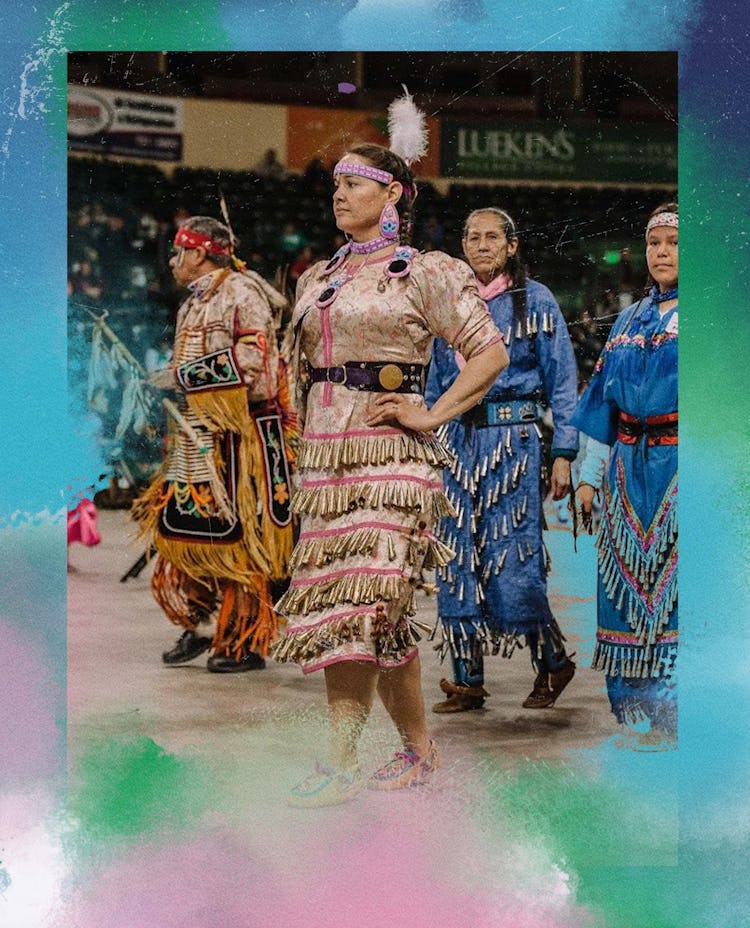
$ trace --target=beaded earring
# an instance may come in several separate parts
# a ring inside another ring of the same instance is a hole
[[[398,212],[392,203],[387,203],[382,209],[379,221],[379,229],[382,237],[390,241],[395,240],[398,236],[400,221]]]

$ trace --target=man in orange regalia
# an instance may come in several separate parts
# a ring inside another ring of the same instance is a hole
[[[273,610],[271,586],[284,586],[292,543],[292,519],[289,505],[291,458],[286,445],[296,437],[296,420],[288,402],[288,385],[277,342],[278,321],[286,301],[266,281],[235,259],[231,229],[211,217],[194,216],[182,224],[176,233],[170,266],[176,282],[190,291],[178,313],[172,366],[152,374],[151,385],[176,390],[180,397],[166,459],[147,491],[134,503],[133,514],[158,554],[152,580],[154,596],[171,621],[185,629],[174,647],[162,654],[165,664],[183,664],[211,649],[207,667],[212,672],[234,672],[263,668],[264,657],[277,632],[277,617]]]

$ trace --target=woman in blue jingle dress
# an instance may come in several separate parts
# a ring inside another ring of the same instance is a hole
[[[659,206],[646,223],[646,257],[649,274],[648,294],[618,316],[596,366],[592,380],[572,419],[577,428],[612,448],[604,482],[604,509],[598,537],[598,622],[593,667],[605,672],[610,703],[617,721],[631,728],[635,746],[644,749],[676,746],[677,706],[674,671],[678,640],[677,583],[677,492],[678,210],[676,202]],[[585,519],[596,489],[585,481],[577,489]]]
[[[561,632],[548,603],[546,580],[548,565],[542,538],[542,447],[537,405],[545,394],[553,416],[551,490],[553,498],[562,499],[570,492],[570,463],[578,450],[578,432],[569,422],[577,401],[577,370],[571,341],[560,308],[547,286],[526,277],[514,221],[505,211],[491,207],[473,211],[466,220],[462,241],[464,255],[475,274],[480,293],[504,339],[511,360],[479,405],[443,427],[442,437],[456,456],[456,464],[443,472],[446,491],[458,514],[441,522],[441,538],[458,553],[456,559],[438,571],[438,610],[442,631],[442,653],[451,655],[454,679],[440,681],[446,698],[433,706],[433,712],[452,713],[481,708],[488,693],[484,690],[483,654],[488,651],[509,657],[517,645],[527,643],[536,676],[532,691],[522,703],[528,709],[551,707],[575,674],[575,665],[566,653]],[[429,404],[454,381],[463,360],[444,340],[435,341],[426,395]]]

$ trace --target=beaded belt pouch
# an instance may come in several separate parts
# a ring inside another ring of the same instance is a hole
[[[310,382],[315,383],[321,382],[342,385],[351,390],[423,394],[425,383],[425,367],[420,364],[410,364],[391,362],[357,362],[351,361],[342,365],[324,368],[308,367]]]
[[[483,401],[465,413],[462,418],[466,424],[472,424],[476,427],[484,427],[502,425],[525,424],[536,422],[539,417],[537,405],[534,400],[527,399],[525,400],[490,401]]]

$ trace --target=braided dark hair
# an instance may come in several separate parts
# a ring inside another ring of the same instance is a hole
[[[415,174],[401,157],[389,149],[374,143],[362,143],[347,149],[347,153],[357,156],[367,161],[375,168],[386,171],[392,175],[394,180],[400,182],[403,188],[403,193],[396,205],[400,220],[399,240],[403,244],[410,244],[413,230],[413,208],[417,193]]]
[[[508,255],[505,266],[498,269],[498,273],[507,273],[511,279],[511,291],[514,313],[514,319],[521,324],[521,329],[524,336],[527,334],[526,267],[522,259],[519,243],[513,255]],[[467,217],[464,223],[462,234],[462,241],[466,239],[471,221],[478,215],[489,214],[497,218],[508,242],[519,241],[519,237],[514,220],[508,212],[497,207],[491,206],[473,210]]]

